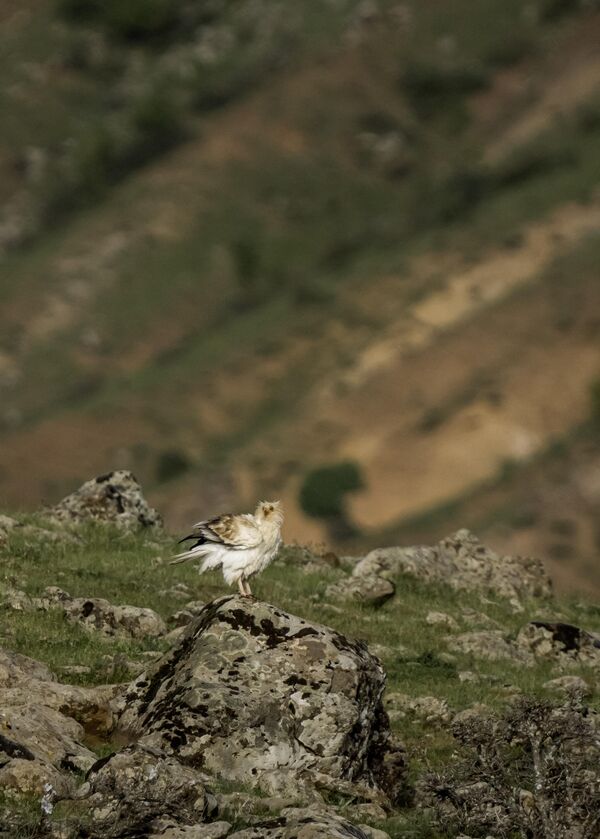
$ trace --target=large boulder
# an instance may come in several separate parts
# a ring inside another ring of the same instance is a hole
[[[395,547],[375,549],[355,565],[352,576],[378,576],[392,577],[402,574],[407,574],[429,582],[445,583],[456,589],[489,592],[508,598],[545,597],[551,595],[551,583],[542,563],[536,559],[511,556],[500,556],[480,543],[476,536],[464,529],[441,541],[437,546]]]
[[[171,650],[134,681],[121,697],[119,726],[130,737],[140,737],[140,742],[176,755],[183,762],[237,782],[253,785],[274,793],[295,792],[310,787],[314,779],[351,782],[371,796],[386,793],[392,800],[398,797],[405,781],[406,768],[403,750],[393,742],[382,699],[386,676],[380,663],[362,643],[348,639],[333,630],[286,613],[272,605],[235,596],[222,598],[207,605]]]
[[[48,511],[50,518],[66,522],[82,522],[91,520],[114,523],[126,530],[133,531],[143,528],[162,528],[162,520],[158,512],[149,506],[142,493],[142,488],[133,474],[125,469],[111,472],[88,481]]]

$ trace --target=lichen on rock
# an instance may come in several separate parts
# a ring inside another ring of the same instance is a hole
[[[362,643],[347,638],[329,628],[303,620],[266,603],[235,597],[226,597],[208,604],[171,650],[132,683],[121,699],[119,727],[128,735],[178,756],[181,761],[227,779],[260,787],[274,794],[285,794],[309,787],[315,774],[354,783],[375,794],[397,798],[406,778],[406,763],[403,749],[394,743],[382,701],[386,677],[380,663]]]
[[[87,481],[78,489],[46,512],[49,517],[59,521],[76,523],[88,521],[94,521],[114,523],[125,530],[133,531],[143,528],[162,529],[162,520],[160,514],[148,504],[143,495],[141,486],[133,474],[126,470],[117,470]]]

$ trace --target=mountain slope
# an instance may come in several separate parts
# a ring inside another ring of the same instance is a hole
[[[329,539],[329,529],[303,515],[296,500],[303,476],[321,463],[351,458],[359,463],[367,486],[350,504],[360,546],[483,490],[506,495],[506,462],[520,474],[558,439],[570,450],[573,433],[589,417],[591,389],[600,376],[598,341],[598,133],[600,129],[600,12],[583,5],[564,15],[553,3],[495,3],[442,5],[342,3],[325,20],[317,2],[301,21],[280,16],[274,3],[245,16],[217,3],[209,19],[194,18],[198,7],[188,3],[189,25],[146,36],[116,29],[113,19],[75,22],[40,0],[3,15],[0,26],[13,55],[2,108],[11,116],[0,131],[4,223],[0,325],[0,496],[5,507],[20,508],[56,499],[88,475],[121,465],[136,469],[175,527],[221,505],[251,505],[257,495],[282,495],[288,511],[288,538]],[[572,553],[588,566],[599,547],[590,536],[572,539]],[[547,536],[533,526],[523,547],[536,553],[547,549]],[[600,501],[595,489],[586,501],[585,533]],[[246,31],[258,33],[255,51],[236,49]],[[502,537],[510,549],[522,543],[522,534],[509,527]]]

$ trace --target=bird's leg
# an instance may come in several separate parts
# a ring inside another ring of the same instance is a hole
[[[237,583],[238,581],[238,585],[240,593],[242,597],[246,597],[247,595],[245,590],[243,581],[243,577],[239,577]]]
[[[249,583],[246,579],[244,579],[244,583],[246,591],[246,596],[251,597],[252,597],[252,594],[251,589]]]

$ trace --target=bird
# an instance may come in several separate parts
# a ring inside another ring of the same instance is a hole
[[[224,579],[228,585],[238,584],[240,594],[244,597],[253,597],[248,580],[252,576],[263,571],[277,555],[281,544],[281,529],[283,522],[283,509],[280,501],[260,501],[253,514],[224,514],[194,524],[190,534],[179,540],[179,544],[194,540],[191,547],[173,557],[170,564],[178,564],[198,558],[203,558],[199,573],[221,566]]]

